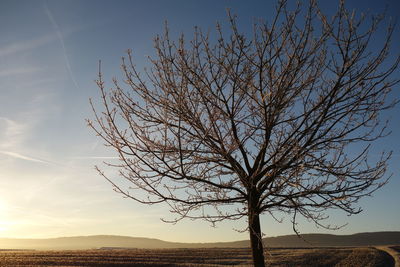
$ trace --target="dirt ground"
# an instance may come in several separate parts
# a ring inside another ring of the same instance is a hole
[[[101,249],[66,251],[38,251],[34,250],[22,251],[18,251],[6,250],[0,251],[0,266],[252,266],[251,255],[250,249],[245,248],[241,249],[227,248],[215,248],[213,249],[117,249]],[[270,248],[265,252],[267,266],[297,266],[302,267],[319,266],[323,267],[335,266],[342,267],[346,266],[353,267],[387,267],[394,266],[395,262],[385,249],[369,247],[361,248],[334,248]]]

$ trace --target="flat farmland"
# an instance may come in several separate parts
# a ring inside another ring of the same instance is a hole
[[[251,266],[251,251],[246,248],[208,248],[206,249],[105,249],[54,251],[38,251],[34,250],[24,251],[20,251],[6,250],[0,251],[0,266]],[[389,254],[381,250],[370,247],[356,248],[271,248],[267,250],[266,255],[268,266],[349,266],[354,267],[383,266],[387,267],[394,266],[394,260]]]

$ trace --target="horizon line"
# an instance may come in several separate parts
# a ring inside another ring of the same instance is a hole
[[[188,244],[195,243],[203,244],[210,243],[226,243],[246,241],[249,239],[236,240],[234,241],[224,241],[192,242],[184,242],[172,241],[164,240],[159,238],[139,236],[134,236],[114,234],[94,234],[92,235],[78,235],[64,236],[46,237],[32,238],[10,237],[0,237],[0,239],[8,239],[31,240],[42,240],[51,239],[70,238],[101,237],[99,236],[108,237],[122,237],[133,238],[152,239],[165,242],[178,243]],[[384,230],[380,231],[357,232],[349,234],[319,233],[306,233],[300,234],[300,236],[317,234],[322,235],[348,236],[360,234],[377,233],[387,233],[400,232],[400,230]],[[292,234],[286,234],[274,236],[266,236],[263,238],[273,238],[289,236],[295,236],[298,234],[294,233]]]

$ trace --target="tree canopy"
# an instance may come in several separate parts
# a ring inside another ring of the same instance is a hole
[[[195,27],[193,38],[189,42],[183,34],[176,42],[172,41],[167,28],[162,36],[157,36],[154,43],[156,56],[149,59],[152,67],[143,74],[135,67],[132,50],[122,60],[123,82],[113,79],[113,88],[107,90],[100,69],[97,84],[100,89],[103,109],[99,112],[93,105],[95,120],[88,123],[109,147],[118,152],[119,163],[109,165],[118,169],[120,175],[128,184],[119,182],[99,171],[113,185],[117,192],[144,204],[168,203],[177,220],[184,218],[201,218],[213,223],[223,220],[247,217],[255,265],[264,266],[259,215],[265,213],[285,212],[291,216],[295,232],[296,218],[300,215],[324,227],[325,210],[329,208],[344,210],[347,214],[355,214],[361,211],[356,204],[361,197],[369,195],[386,183],[389,176],[385,175],[391,152],[383,152],[377,159],[369,156],[371,144],[387,134],[387,123],[381,121],[379,112],[393,107],[396,101],[388,101],[387,97],[391,89],[400,80],[391,78],[399,63],[399,56],[390,62],[389,52],[393,28],[391,24],[379,48],[369,44],[384,16],[373,17],[368,25],[367,16],[358,16],[346,10],[343,0],[332,19],[323,14],[314,0],[304,7],[299,4],[294,10],[288,10],[286,0],[277,4],[275,17],[269,22],[255,23],[252,35],[239,32],[235,15],[229,14],[230,35],[224,34],[221,26],[217,24],[217,39]]]

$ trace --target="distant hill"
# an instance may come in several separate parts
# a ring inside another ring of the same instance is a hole
[[[267,246],[278,247],[286,247],[290,246],[297,247],[304,247],[315,246],[319,247],[334,246],[380,246],[387,245],[400,244],[400,232],[379,232],[359,233],[351,235],[342,235],[320,234],[306,234],[302,235],[302,239],[295,235],[291,235],[267,238],[265,239],[265,243]]]
[[[88,236],[66,237],[43,239],[22,239],[0,238],[0,250],[9,249],[33,249],[54,250],[77,249],[93,249],[102,248],[106,249],[119,248],[147,248],[151,249],[160,248],[196,248],[231,247],[235,248],[244,247],[249,247],[249,241],[224,242],[212,243],[186,243],[168,242],[157,239],[107,235],[106,235],[98,235],[94,236]],[[312,234],[304,234],[301,239],[295,235],[290,235],[264,238],[264,242],[267,247],[305,247],[358,246],[371,246],[400,245],[400,232],[381,232],[361,233],[350,235]]]

